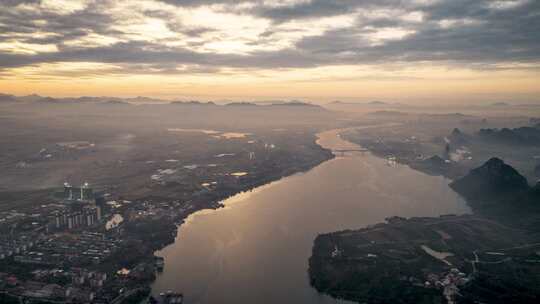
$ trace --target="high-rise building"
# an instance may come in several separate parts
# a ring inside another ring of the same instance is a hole
[[[64,190],[63,195],[64,199],[69,199],[69,200],[73,199],[73,187],[67,182],[65,182],[64,185]]]
[[[95,196],[94,195],[93,189],[90,187],[89,183],[85,182],[84,184],[79,187],[74,187],[70,184],[66,182],[65,184],[64,182],[64,187],[62,195],[62,199],[70,201],[74,200],[83,201],[89,201],[94,200]]]

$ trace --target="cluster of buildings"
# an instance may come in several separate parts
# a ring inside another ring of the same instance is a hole
[[[0,212],[0,225],[4,225],[7,226],[14,223],[18,222],[26,218],[27,214],[25,213],[19,212],[15,210],[10,210],[12,211],[8,211]]]
[[[107,275],[101,272],[89,271],[83,268],[73,268],[67,272],[60,269],[42,270],[37,270],[33,272],[34,275],[32,280],[19,280],[15,276],[4,273],[0,273],[0,286],[2,289],[9,290],[13,298],[24,298],[45,301],[51,301],[77,303],[88,303],[94,300],[100,289],[107,279]]]
[[[0,235],[0,260],[25,252],[34,246],[35,238],[27,235],[12,236],[8,235]]]
[[[35,244],[31,249],[14,256],[15,262],[29,264],[64,266],[92,264],[99,264],[117,250],[121,245],[121,241],[107,237],[101,233],[94,233],[85,231],[79,234],[69,235],[57,235],[42,239]]]
[[[56,231],[63,230],[70,230],[85,227],[90,227],[98,223],[102,220],[102,213],[105,206],[105,202],[103,198],[95,195],[92,188],[86,183],[85,183],[79,187],[74,187],[68,183],[65,183],[63,190],[59,195],[63,203],[60,208],[52,213],[52,218],[49,227]]]
[[[101,208],[96,206],[80,206],[79,210],[74,210],[68,211],[64,210],[60,211],[56,211],[53,216],[54,216],[54,221],[52,227],[57,230],[62,230],[66,229],[70,230],[75,228],[88,227],[92,226],[99,222],[102,218],[101,212]]]
[[[8,211],[0,212],[0,234],[5,235],[12,235],[13,233],[22,234],[33,234],[42,232],[47,230],[48,218],[42,215],[48,215],[48,212],[22,212],[15,210],[10,210]]]
[[[149,303],[152,304],[182,304],[183,302],[183,294],[174,292],[169,290],[170,291],[160,293],[157,297],[151,297]]]
[[[442,290],[443,294],[447,301],[447,303],[455,303],[456,298],[459,294],[459,287],[464,285],[468,283],[470,279],[466,274],[460,271],[456,268],[452,268],[451,270],[445,273],[439,274],[432,273],[428,274],[425,282],[423,287],[430,288],[436,288]]]
[[[119,224],[125,220],[130,221],[149,219],[158,220],[163,217],[171,217],[180,212],[185,212],[193,206],[178,201],[166,202],[113,200],[105,201],[105,196],[95,193],[88,183],[76,187],[66,182],[61,189],[54,194],[55,199],[45,204],[36,205],[21,212],[14,210],[0,212],[0,303],[7,297],[19,302],[28,300],[61,303],[109,303],[114,300],[122,302],[126,294],[131,295],[133,290],[141,289],[141,282],[146,282],[155,275],[157,269],[163,268],[163,264],[155,261],[142,261],[123,275],[116,272],[118,252],[136,239],[132,239],[124,233],[126,228]],[[182,303],[182,298],[175,294],[168,294],[158,299],[162,303]],[[122,293],[129,288],[130,293]]]
[[[2,233],[0,237],[0,260],[12,257],[17,262],[27,264],[37,264],[48,265],[65,264],[71,261],[78,261],[83,262],[88,260],[98,264],[118,246],[113,241],[107,240],[103,234],[89,232],[82,229],[96,226],[102,223],[102,210],[105,205],[103,197],[95,195],[92,189],[87,182],[79,187],[74,187],[66,182],[62,191],[55,194],[59,202],[53,204],[43,205],[29,213],[22,213],[14,211],[4,212],[0,222]],[[67,238],[54,233],[69,231],[78,229],[80,233]]]
[[[100,270],[98,266],[118,250],[122,245],[122,241],[110,237],[103,233],[84,231],[78,233],[59,233],[42,236],[33,243],[17,243],[19,250],[14,250],[11,259],[16,263],[4,269],[5,273],[0,272],[0,293],[4,293],[13,299],[29,299],[41,301],[54,301],[60,303],[108,303],[108,301],[98,301],[96,297],[103,296],[103,291],[110,279],[108,273]],[[0,263],[12,263],[7,258]]]

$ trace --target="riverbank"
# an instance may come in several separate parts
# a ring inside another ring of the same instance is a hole
[[[102,220],[91,227],[83,227],[66,232],[59,231],[31,249],[35,251],[50,253],[49,249],[70,251],[63,244],[64,240],[75,247],[78,243],[71,241],[81,233],[88,231],[115,242],[114,248],[107,248],[107,256],[98,263],[84,263],[68,259],[53,263],[48,261],[32,263],[19,262],[11,258],[3,259],[0,264],[4,267],[2,278],[9,277],[12,281],[17,279],[17,284],[3,285],[3,291],[17,299],[32,299],[32,294],[28,290],[40,290],[47,284],[55,284],[56,291],[75,287],[85,292],[84,297],[93,296],[96,303],[132,303],[135,298],[142,299],[150,293],[150,287],[156,278],[157,265],[154,253],[174,243],[178,230],[188,217],[203,210],[222,209],[224,200],[239,193],[248,193],[253,189],[301,172],[305,172],[334,157],[331,151],[318,146],[314,133],[292,133],[281,136],[276,135],[271,139],[276,144],[266,144],[262,139],[254,143],[247,139],[234,150],[225,150],[229,156],[211,153],[201,154],[194,165],[187,165],[179,160],[174,162],[164,162],[166,166],[157,171],[169,173],[166,179],[157,180],[147,175],[138,175],[140,180],[147,180],[147,188],[132,194],[111,190],[104,205]],[[84,272],[103,273],[107,278],[97,286],[90,280],[80,283],[72,283],[70,269],[84,268]],[[123,219],[116,227],[107,228],[106,221],[113,216],[119,216]],[[69,296],[54,296],[57,302]],[[40,297],[41,301],[48,301],[48,297]],[[48,273],[37,278],[37,274]],[[83,250],[75,253],[84,255]],[[29,214],[36,213],[30,208]],[[60,275],[54,275],[61,269]],[[56,292],[62,295],[66,292]]]
[[[124,234],[124,238],[128,240],[130,245],[113,257],[105,267],[110,270],[121,268],[131,271],[127,276],[134,278],[124,282],[126,291],[137,290],[137,294],[129,297],[120,294],[116,299],[116,303],[131,303],[135,296],[139,299],[143,299],[152,293],[157,294],[165,290],[152,290],[151,286],[156,278],[155,265],[155,256],[157,252],[174,243],[178,233],[178,229],[185,223],[186,219],[198,212],[223,208],[225,206],[220,202],[240,193],[249,192],[258,187],[281,179],[288,176],[307,171],[323,162],[335,157],[330,151],[314,144],[312,148],[313,154],[317,157],[297,159],[283,170],[259,168],[248,175],[238,178],[238,183],[234,188],[224,189],[217,191],[198,193],[187,200],[191,208],[170,209],[166,215],[129,221],[124,222],[120,228]],[[257,172],[257,170],[264,172],[264,174]],[[167,269],[167,262],[163,267]],[[147,200],[156,199],[151,197]]]
[[[330,130],[319,134],[318,144],[329,150],[351,150],[346,152],[339,152],[339,156],[316,167],[303,174],[298,174],[264,186],[246,195],[239,195],[225,201],[226,208],[220,210],[193,214],[186,225],[182,225],[174,244],[158,253],[164,257],[167,267],[154,284],[155,290],[175,289],[183,291],[187,301],[201,303],[221,303],[225,302],[248,303],[276,303],[283,302],[306,303],[337,303],[332,298],[320,295],[310,286],[306,276],[307,262],[315,236],[322,231],[330,231],[346,227],[354,227],[361,223],[370,224],[383,219],[398,205],[403,216],[420,215],[435,215],[450,212],[464,213],[463,203],[448,187],[444,179],[424,176],[404,166],[389,167],[384,160],[359,151],[359,147],[343,140],[337,134],[340,130]],[[436,198],[440,200],[438,208],[426,208],[426,204]],[[387,186],[403,180],[398,188]],[[358,201],[359,192],[366,199],[362,202]],[[427,188],[432,192],[427,194],[420,190]],[[278,291],[291,289],[295,291],[284,293]],[[268,278],[281,278],[269,282]]]
[[[192,208],[178,213],[171,217],[156,219],[155,221],[149,222],[144,230],[151,231],[151,238],[146,239],[146,245],[152,250],[152,255],[146,256],[143,260],[150,261],[156,252],[161,250],[174,243],[178,233],[178,228],[185,223],[186,219],[196,213],[207,210],[214,210],[225,207],[221,202],[229,198],[239,194],[249,192],[256,188],[279,180],[285,177],[308,171],[324,162],[329,160],[335,157],[331,151],[322,147],[314,142],[312,149],[314,153],[319,156],[312,158],[296,158],[296,163],[291,163],[282,171],[264,170],[264,173],[260,172],[253,172],[241,178],[241,185],[234,189],[197,195],[191,200],[195,203]],[[134,237],[140,237],[142,230],[132,231]],[[155,280],[155,276],[148,279],[145,285],[150,285]],[[156,231],[156,225],[168,228]],[[158,290],[153,292],[158,294],[162,290]],[[182,293],[182,290],[177,291]]]
[[[314,243],[313,253],[309,260],[311,284],[320,292],[329,294],[335,297],[354,301],[372,303],[461,303],[474,300],[481,300],[486,303],[507,303],[511,300],[517,303],[533,303],[539,293],[536,284],[540,269],[536,252],[540,249],[540,244],[531,243],[531,239],[519,231],[486,218],[470,215],[431,218],[389,218],[386,222],[355,231],[344,231],[318,235]],[[522,273],[518,275],[509,269]]]
[[[225,207],[221,202],[237,194],[249,192],[256,188],[298,173],[305,172],[334,157],[330,151],[314,144],[314,150],[318,157],[314,158],[305,158],[293,164],[292,163],[283,171],[265,170],[265,174],[258,174],[254,171],[238,180],[239,184],[233,189],[228,189],[219,191],[199,193],[188,200],[191,208],[171,209],[165,215],[125,221],[118,229],[122,231],[126,246],[100,267],[107,272],[111,272],[117,269],[125,269],[129,271],[123,282],[124,292],[115,298],[115,303],[131,303],[134,298],[143,299],[152,292],[156,294],[165,290],[152,290],[151,286],[156,278],[155,257],[157,252],[174,243],[179,229],[189,217],[199,212],[219,209]],[[135,289],[137,292],[126,298],[125,293]],[[137,202],[135,200],[130,208],[136,208]],[[167,268],[167,262],[163,267]]]
[[[498,159],[490,161],[452,184],[452,188],[468,199],[468,203],[478,215],[469,215],[414,218],[393,217],[387,218],[385,223],[381,223],[357,230],[347,230],[318,235],[314,242],[309,264],[310,283],[319,291],[334,297],[358,302],[377,303],[470,303],[474,302],[495,303],[535,303],[540,293],[536,283],[540,278],[539,238],[537,225],[540,212],[536,203],[540,187],[529,188],[524,177]],[[515,179],[521,182],[517,188]]]
[[[136,283],[132,287],[138,290],[151,291],[150,287],[156,278],[154,271],[148,269],[154,269],[155,253],[174,243],[179,229],[191,215],[207,210],[214,210],[225,207],[221,202],[240,193],[249,192],[258,187],[281,179],[288,176],[307,171],[316,166],[334,157],[333,152],[320,146],[314,142],[310,145],[304,147],[311,151],[304,155],[300,154],[285,165],[270,167],[258,166],[245,175],[238,177],[236,184],[228,184],[227,188],[214,189],[213,191],[204,191],[195,193],[191,197],[187,197],[186,201],[190,208],[170,209],[169,213],[163,216],[142,219],[134,221],[127,221],[122,227],[127,239],[134,241],[131,250],[126,250],[117,256],[116,262],[112,261],[116,266],[128,269],[146,269],[141,276],[139,271]],[[140,200],[160,200],[159,196]],[[156,290],[155,294],[164,290]]]

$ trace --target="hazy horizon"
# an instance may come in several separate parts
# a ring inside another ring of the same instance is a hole
[[[179,97],[144,96],[140,95],[117,96],[109,95],[44,95],[36,93],[32,93],[21,95],[10,94],[5,92],[0,92],[0,99],[2,95],[9,96],[14,96],[22,101],[26,98],[51,98],[61,100],[74,100],[84,98],[91,98],[102,101],[113,100],[120,100],[129,102],[133,104],[156,104],[174,102],[189,102],[214,103],[218,105],[224,105],[230,103],[254,103],[259,105],[289,103],[295,103],[297,102],[323,106],[326,105],[356,105],[393,107],[416,107],[420,108],[427,107],[441,108],[470,107],[497,106],[540,106],[540,101],[534,100],[524,100],[523,102],[508,100],[483,100],[472,104],[465,101],[457,101],[442,103],[433,100],[402,102],[394,100],[378,99],[356,99],[352,100],[344,99],[334,99],[322,100],[302,98],[283,97],[281,98],[248,98],[244,97],[230,98],[213,98],[196,96],[190,97],[183,96]],[[41,101],[39,99],[34,101]]]

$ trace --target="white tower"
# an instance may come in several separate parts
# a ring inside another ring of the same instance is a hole
[[[80,198],[82,200],[84,200],[84,190],[88,188],[89,187],[89,183],[87,182],[86,182],[81,186],[80,191],[80,195],[81,193]]]

